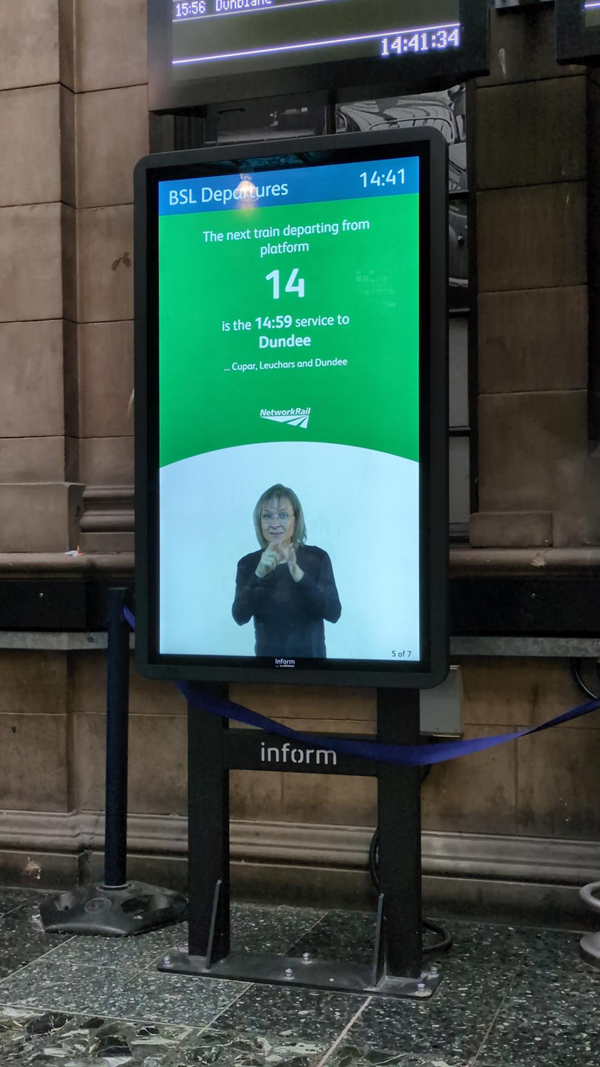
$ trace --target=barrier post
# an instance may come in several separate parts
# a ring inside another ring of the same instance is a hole
[[[126,884],[127,854],[128,739],[129,733],[129,647],[130,629],[124,618],[123,610],[126,605],[128,591],[122,587],[108,590],[107,621],[107,722],[105,800],[105,850],[104,883],[106,888],[122,887]]]
[[[136,934],[184,919],[187,911],[187,900],[183,895],[171,890],[140,882],[127,880],[127,823],[130,629],[123,616],[129,593],[126,588],[113,588],[108,591],[107,614],[107,726],[106,751],[104,883],[87,885],[48,898],[39,908],[44,931],[121,936]]]

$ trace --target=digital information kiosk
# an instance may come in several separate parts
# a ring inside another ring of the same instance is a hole
[[[418,85],[425,78],[452,78],[456,81],[485,72],[488,58],[488,0],[356,0],[149,0],[149,66],[150,106],[153,111],[173,111],[218,102],[357,87],[396,92],[399,85]]]
[[[447,146],[438,132],[426,130],[324,138],[211,150],[147,157],[138,164],[135,179],[136,269],[136,658],[142,672],[151,677],[200,681],[213,697],[225,696],[228,680],[377,686],[379,741],[411,745],[419,740],[419,688],[441,683],[448,670],[447,581]],[[229,858],[228,775],[230,768],[265,769],[264,746],[283,755],[291,746],[273,735],[226,728],[224,719],[190,709],[190,936],[188,953],[169,953],[162,968],[196,974],[396,995],[430,996],[439,978],[422,970],[419,771],[337,755],[335,759],[289,761],[289,771],[377,776],[379,784],[380,894],[378,933],[371,967],[339,962],[232,954],[229,950]]]

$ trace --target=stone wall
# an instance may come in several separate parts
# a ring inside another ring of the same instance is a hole
[[[504,12],[492,17],[492,74],[478,83],[476,95],[475,170],[477,194],[477,257],[479,304],[479,512],[471,520],[471,543],[475,546],[574,546],[600,543],[600,457],[590,453],[589,442],[594,433],[588,419],[588,387],[593,384],[594,349],[588,350],[588,302],[596,296],[590,289],[590,269],[587,256],[591,161],[597,153],[598,109],[597,89],[583,68],[557,66],[553,59],[554,11],[546,10]]]
[[[132,425],[132,168],[148,146],[145,0],[4,0],[0,7],[0,137],[9,146],[0,163],[0,547],[5,582],[17,553],[52,554],[54,574],[70,564],[61,554],[78,543],[88,553],[132,549],[133,450]],[[546,4],[539,10],[493,13],[492,74],[476,84],[474,145],[477,200],[479,445],[480,511],[471,521],[473,578],[510,548],[527,548],[515,573],[543,567],[549,546],[569,548],[569,574],[582,574],[578,553],[600,541],[597,441],[599,267],[597,215],[600,89],[582,68],[558,68],[552,58],[553,9]],[[104,656],[102,651],[0,651],[0,879],[33,884],[73,884],[88,850],[100,840],[104,761]],[[432,771],[423,788],[424,830],[435,837],[438,860],[447,841],[498,841],[498,857],[507,844],[538,838],[572,848],[600,838],[595,771],[600,760],[600,715]],[[240,857],[277,882],[264,856],[295,855],[314,870],[346,865],[364,873],[369,836],[376,819],[375,784],[369,780],[239,772],[232,774],[232,815],[244,840]],[[185,707],[172,686],[147,682],[132,673],[130,811],[134,821],[137,874],[149,871],[158,856],[181,877],[185,853],[186,767]],[[463,661],[467,738],[541,722],[580,700],[565,660],[470,658]],[[231,686],[232,698],[298,727],[367,734],[375,728],[375,699],[372,691]],[[446,874],[461,869],[449,846]],[[460,549],[453,554],[453,569],[460,568]],[[299,892],[312,892],[300,876]]]
[[[101,849],[105,743],[105,657],[103,652],[4,652],[0,652],[0,751],[4,754],[0,789],[0,870],[3,879],[18,883],[73,884],[81,862],[72,813],[81,813],[93,847]],[[435,836],[437,853],[443,854],[446,835],[453,843],[457,834],[476,835],[491,842],[471,873],[500,866],[507,838],[529,847],[532,838],[548,838],[546,861],[550,867],[554,849],[600,839],[600,813],[595,803],[596,771],[600,757],[600,711],[579,722],[477,755],[433,767],[422,789],[424,835]],[[231,818],[246,841],[242,849],[245,863],[256,863],[272,839],[300,854],[305,870],[298,890],[311,899],[324,868],[355,867],[352,896],[364,900],[369,885],[363,879],[370,835],[376,824],[376,785],[373,779],[272,772],[231,772]],[[129,810],[132,816],[136,870],[143,876],[158,863],[162,879],[181,885],[184,875],[187,768],[185,703],[171,683],[148,682],[132,670],[131,687]],[[465,737],[482,737],[541,723],[581,700],[566,660],[472,658],[462,661],[465,695]],[[369,734],[375,727],[375,691],[277,687],[231,686],[231,697],[296,729]],[[317,843],[325,835],[329,851],[320,855],[316,842],[310,850],[311,826]],[[460,875],[460,866],[447,854],[448,874]]]

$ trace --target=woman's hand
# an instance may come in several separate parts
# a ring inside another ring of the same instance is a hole
[[[256,576],[261,579],[276,568],[280,562],[282,562],[284,557],[282,547],[276,543],[271,542],[263,552],[255,571]]]
[[[294,545],[290,543],[283,549],[284,557],[289,569],[291,575],[295,582],[299,582],[304,576],[304,572],[298,564],[296,556],[296,551]]]

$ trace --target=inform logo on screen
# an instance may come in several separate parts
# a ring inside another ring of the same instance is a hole
[[[297,407],[286,410],[261,409],[260,417],[267,420],[306,429],[308,426],[311,412],[311,408],[301,408]]]

